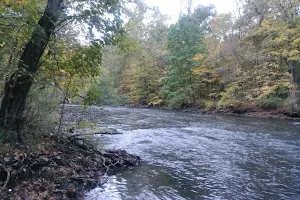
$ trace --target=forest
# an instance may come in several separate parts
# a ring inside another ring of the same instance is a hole
[[[34,112],[38,111],[32,104],[46,108],[43,104],[53,105],[63,101],[95,105],[148,105],[176,109],[195,107],[208,111],[236,110],[241,112],[253,109],[266,110],[276,110],[296,116],[298,111],[297,106],[299,102],[299,23],[299,1],[256,1],[237,1],[237,9],[234,13],[218,14],[213,6],[200,6],[192,10],[190,0],[181,12],[178,21],[170,24],[167,16],[161,13],[158,8],[147,6],[144,1],[135,2],[135,6],[125,5],[112,13],[117,17],[113,20],[94,16],[104,8],[79,9],[82,3],[67,5],[55,28],[55,32],[51,34],[41,57],[28,65],[35,65],[29,72],[34,74],[34,79],[28,83],[28,87],[20,99],[27,99],[27,105],[11,106],[4,97],[0,117],[7,118],[4,113],[5,108],[10,107],[12,113]],[[14,76],[22,72],[23,64],[19,62],[21,54],[37,23],[45,3],[38,1],[4,1],[1,7],[1,82],[2,94],[5,98],[5,82],[10,82],[14,71]]]
[[[1,159],[7,158],[5,163],[0,164],[0,174],[7,178],[0,179],[0,193],[5,190],[10,178],[24,180],[25,174],[9,174],[12,159],[20,162],[22,156],[33,160],[37,158],[20,150],[17,156],[7,157],[7,149],[29,146],[36,146],[42,140],[52,144],[53,140],[61,144],[62,151],[66,151],[63,144],[78,141],[70,138],[63,141],[57,139],[67,131],[63,124],[64,105],[69,103],[80,105],[85,108],[92,105],[101,106],[131,106],[180,110],[192,108],[211,113],[228,113],[243,114],[249,112],[267,112],[276,115],[281,114],[288,117],[299,117],[300,111],[298,106],[300,97],[299,87],[300,77],[300,0],[236,0],[236,10],[230,13],[218,13],[214,5],[206,6],[196,5],[190,0],[183,5],[177,20],[173,21],[156,7],[150,7],[142,0],[113,0],[107,1],[93,0],[0,0],[0,96],[2,100],[0,112],[0,143],[5,144]],[[46,152],[45,147],[38,147],[38,152]],[[72,192],[68,191],[61,195],[76,195]],[[57,138],[44,139],[46,134]],[[44,164],[48,158],[39,158]],[[122,157],[123,153],[112,152]],[[93,156],[100,152],[92,151]],[[26,169],[21,167],[18,173]]]
[[[167,16],[161,14],[157,8],[152,8],[142,5],[134,10],[124,26],[125,33],[116,46],[109,45],[103,48],[102,74],[89,91],[91,95],[99,92],[99,96],[93,99],[93,103],[99,105],[147,105],[177,109],[196,107],[208,111],[230,111],[241,113],[251,110],[267,111],[278,110],[289,115],[299,116],[297,106],[299,102],[299,23],[299,1],[257,1],[238,1],[236,13],[218,14],[213,6],[201,6],[192,11],[188,4],[186,10],[181,15],[176,23],[167,24]]]

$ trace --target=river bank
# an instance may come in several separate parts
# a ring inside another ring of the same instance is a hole
[[[194,113],[213,115],[218,115],[239,116],[245,116],[261,118],[280,119],[300,120],[300,110],[296,112],[291,114],[288,109],[284,108],[276,109],[272,110],[268,110],[257,107],[251,107],[235,109],[211,109],[209,110],[199,107],[192,106],[179,109],[172,109],[165,106],[158,106],[150,104],[151,105],[125,105],[125,107],[131,108],[152,109],[165,110],[181,112]]]
[[[94,188],[105,181],[105,175],[119,171],[129,169],[140,164],[141,158],[135,155],[130,154],[123,150],[115,149],[105,149],[101,148],[89,138],[81,135],[75,135],[67,131],[66,125],[76,123],[77,116],[82,117],[81,107],[65,109],[65,116],[63,119],[64,134],[39,134],[30,139],[29,137],[24,139],[23,143],[14,145],[10,144],[5,144],[0,147],[0,195],[2,200],[15,199],[54,199],[83,199],[86,192]],[[95,114],[85,117],[97,118]]]

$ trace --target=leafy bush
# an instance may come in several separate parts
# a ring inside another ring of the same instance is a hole
[[[262,108],[267,110],[274,109],[278,108],[283,106],[285,101],[284,99],[277,97],[271,96],[269,97],[264,99],[260,99],[256,101],[257,105],[261,106]]]
[[[168,101],[168,106],[173,109],[178,109],[183,108],[183,106],[187,104],[187,97],[185,95],[181,94],[179,95],[177,95],[173,97],[173,98]]]
[[[204,102],[205,110],[209,110],[207,111],[215,109],[216,105],[215,107],[215,102],[211,101],[206,101]]]
[[[221,109],[237,109],[242,107],[243,105],[242,99],[243,101],[245,98],[243,95],[242,89],[237,83],[233,83],[233,84],[227,86],[225,92],[221,92],[220,97],[221,97],[217,104],[217,108]]]
[[[153,93],[149,95],[149,101],[148,101],[149,103],[154,105],[157,106],[162,105],[164,101],[163,102],[163,97],[160,96],[154,93]]]
[[[223,100],[221,99],[217,104],[217,108],[230,109],[234,109],[242,107],[243,103],[241,101],[233,99],[229,99]]]
[[[221,98],[218,102],[217,104],[217,108],[230,109],[235,109],[241,107],[243,105],[242,101],[236,99],[238,98],[236,98],[238,91],[239,93],[239,89],[236,85],[232,85],[234,86],[229,87],[226,91],[221,93]]]
[[[98,106],[107,105],[124,105],[129,103],[130,102],[130,98],[128,95],[124,94],[120,94],[117,88],[114,88],[110,79],[108,78],[101,78],[99,81],[94,83],[90,88],[87,94],[87,96],[85,100],[85,104],[92,105],[100,105]]]
[[[289,89],[288,85],[280,85],[278,86],[277,86],[273,93],[273,96],[281,98],[286,99],[289,97]]]

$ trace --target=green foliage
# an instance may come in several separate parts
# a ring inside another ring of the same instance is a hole
[[[210,110],[214,110],[216,107],[216,103],[213,101],[205,101],[204,104],[205,110],[210,111]]]
[[[44,10],[45,2],[39,0],[35,0],[27,1],[2,0],[0,4],[0,78],[0,92],[4,86],[4,82],[17,67],[18,60],[20,56],[20,53],[29,39],[30,35],[34,28],[40,16],[40,13]]]
[[[164,90],[164,93],[167,98],[167,102],[169,107],[173,109],[178,109],[183,108],[192,104],[193,102],[190,100],[188,94],[189,96],[188,90],[183,89],[185,88],[180,88],[182,89],[177,90],[174,92],[169,92],[166,90]]]
[[[117,90],[113,88],[112,84],[111,79],[106,78],[102,77],[99,82],[93,84],[89,90],[87,96],[87,97],[91,97],[84,100],[85,104],[92,105],[100,105],[98,106],[107,105],[124,105],[129,103],[130,102],[130,98],[126,95],[122,94],[119,94]]]
[[[88,91],[87,92],[87,93],[83,101],[83,104],[86,105],[97,105],[97,102],[98,100],[101,96],[101,94],[96,84],[92,84]]]
[[[101,55],[102,46],[97,44],[85,46],[82,46],[74,41],[66,41],[62,39],[55,41],[51,41],[48,47],[47,52],[44,56],[39,75],[45,81],[44,87],[47,87],[47,84],[54,85],[61,89],[65,94],[69,98],[73,99],[84,94],[88,94],[86,92],[90,86],[94,79],[94,77],[101,75],[101,71],[102,53]],[[64,48],[64,45],[68,44],[68,42],[72,42],[72,48],[68,50]],[[87,99],[92,98],[91,96],[88,96]],[[91,95],[94,93],[90,93],[87,95]]]
[[[167,28],[157,19],[147,18],[150,10],[144,6],[139,10],[134,10],[133,15],[125,27],[125,34],[119,40],[119,49],[115,49],[104,56],[105,60],[110,59],[110,61],[103,63],[108,73],[104,73],[102,79],[108,81],[109,84],[102,83],[99,87],[107,89],[102,93],[109,94],[125,94],[129,96],[131,103],[140,104],[147,104],[166,105],[172,108],[180,108],[188,106],[203,106],[208,110],[217,108],[230,109],[239,108],[253,103],[260,99],[267,99],[271,96],[287,99],[290,93],[288,68],[285,61],[292,60],[297,62],[298,51],[297,27],[290,32],[291,38],[291,49],[288,55],[285,48],[287,40],[287,23],[279,17],[273,19],[270,10],[277,8],[273,1],[253,1],[253,5],[249,2],[244,3],[244,14],[235,22],[231,14],[222,14],[215,16],[212,7],[200,7],[188,15],[181,16],[178,22]],[[259,7],[264,14],[255,13],[255,5]],[[153,10],[154,16],[160,16],[157,10]],[[116,99],[118,95],[113,95],[104,99],[111,98]],[[154,21],[149,24],[144,21]]]
[[[111,0],[107,1],[99,0],[88,1],[82,0],[77,0],[73,1],[68,1],[68,9],[73,11],[65,13],[65,18],[70,20],[74,20],[79,25],[85,24],[88,28],[88,30],[84,30],[86,34],[86,38],[88,38],[94,44],[109,44],[113,43],[119,33],[123,32],[122,28],[123,22],[121,16],[123,14],[125,5],[125,1],[121,0]],[[95,34],[96,31],[98,35],[101,35],[101,37],[97,37]]]
[[[212,7],[200,7],[188,15],[181,16],[178,22],[168,27],[161,23],[164,19],[158,10],[148,8],[141,3],[138,10],[133,10],[132,15],[125,27],[125,32],[118,40],[118,47],[104,54],[104,71],[100,86],[102,102],[113,105],[120,95],[127,95],[130,99],[130,103],[166,105],[172,108],[181,108],[187,106],[203,106],[209,110],[217,108],[229,109],[240,108],[258,101],[264,105],[278,101],[278,106],[284,106],[290,94],[290,75],[288,71],[289,66],[294,65],[298,74],[300,70],[298,65],[300,56],[299,27],[299,14],[290,15],[300,2],[296,1],[289,5],[285,5],[281,2],[257,0],[253,1],[245,1],[241,4],[243,11],[236,21],[231,14],[220,14],[216,16]]]
[[[66,23],[70,21],[70,26],[63,27],[49,42],[41,62],[39,77],[35,79],[42,91],[54,87],[59,88],[64,94],[73,99],[79,99],[88,105],[94,104],[101,105],[143,104],[166,105],[172,108],[179,108],[196,105],[204,106],[208,110],[219,108],[229,109],[238,108],[254,102],[266,109],[273,109],[284,106],[290,94],[290,76],[288,69],[292,63],[295,67],[298,75],[300,71],[299,65],[300,57],[299,22],[300,18],[297,13],[293,13],[299,2],[295,1],[290,5],[281,6],[282,2],[270,1],[242,1],[243,12],[235,22],[231,14],[220,14],[216,16],[213,7],[199,7],[193,12],[188,15],[182,15],[176,23],[168,26],[164,23],[168,18],[161,14],[157,8],[150,8],[142,2],[126,8],[129,14],[127,23],[121,28],[122,19],[121,14],[126,6],[123,1],[87,1],[77,0],[68,2],[68,10],[73,8],[74,12],[65,12],[61,17]],[[20,52],[29,38],[45,6],[45,1],[17,1],[5,0],[0,6],[1,15],[0,20],[0,74],[3,82],[16,67]],[[91,43],[81,44],[75,39],[79,31],[72,28],[83,22],[87,23],[88,31],[83,31]],[[20,13],[23,18],[16,18],[15,13]],[[111,16],[103,14],[110,12]]]
[[[51,113],[40,108],[48,108],[47,101],[49,98],[44,91],[49,92],[49,89],[54,87],[62,91],[62,99],[67,99],[82,95],[92,83],[91,78],[100,75],[102,58],[101,49],[106,44],[112,43],[118,33],[122,31],[122,22],[121,18],[124,2],[120,0],[106,1],[97,0],[91,1],[85,1],[79,0],[71,1],[67,0],[63,2],[59,0],[55,1],[40,1],[34,0],[30,1],[20,0],[16,1],[6,0],[2,0],[0,6],[0,68],[1,84],[10,77],[11,72],[16,70],[21,71],[26,73],[26,78],[30,79],[27,84],[19,80],[23,77],[16,79],[12,77],[8,83],[13,82],[10,86],[12,91],[18,91],[13,95],[9,92],[5,91],[5,97],[11,97],[12,107],[7,103],[2,103],[1,116],[1,121],[5,123],[11,119],[12,125],[12,129],[16,129],[19,118],[22,118],[24,108],[27,97],[27,93],[31,88],[31,77],[35,83],[32,87],[38,86],[37,90],[47,98],[42,101],[38,95],[33,95],[26,109],[26,117],[32,121],[36,127],[39,123],[34,121],[36,118],[48,120],[40,114],[40,109],[43,114]],[[95,92],[95,88],[91,88],[86,94],[86,100],[90,101],[100,96]],[[78,41],[79,28],[88,26],[89,33],[81,30],[80,36],[86,36],[86,41]],[[14,112],[14,101],[22,103],[16,107]],[[24,84],[24,89],[14,89],[19,87],[18,84]],[[99,37],[92,34],[96,32]],[[44,43],[37,43],[42,40]],[[53,11],[54,6],[57,10]],[[22,54],[22,60],[19,59]]]
[[[281,99],[287,99],[289,96],[289,89],[288,85],[280,85],[276,87],[276,88],[271,95],[275,97],[277,97]]]
[[[280,107],[284,106],[285,102],[285,100],[281,98],[272,96],[269,97],[264,99],[260,99],[256,101],[256,104],[263,108],[264,109],[268,110],[275,109],[279,108]]]
[[[241,98],[240,100],[239,96],[241,93],[240,89],[237,84],[232,84],[226,88],[226,91],[221,93],[221,97],[217,104],[217,106],[220,110],[220,108],[225,109],[233,109],[241,107],[242,105]]]
[[[117,47],[107,46],[104,48],[103,55],[103,64],[104,72],[102,78],[101,76],[99,87],[101,91],[101,95],[100,102],[103,104],[125,104],[129,103],[134,104],[162,104],[163,98],[160,90],[163,83],[162,78],[165,74],[165,58],[167,43],[167,38],[166,38],[168,27],[163,23],[166,21],[166,17],[159,12],[156,8],[149,8],[141,3],[138,8],[133,10],[129,20],[124,27],[125,33],[118,39]]]
[[[228,98],[228,99],[225,100],[225,99],[220,100],[217,104],[217,108],[220,109],[237,109],[242,107],[243,105],[244,104],[240,101],[235,99]]]
[[[231,98],[225,95],[224,94],[220,101],[218,101],[217,106],[218,109],[236,109],[242,107],[243,103],[240,101],[233,98]]]
[[[195,92],[192,87],[195,76],[192,70],[202,62],[193,58],[198,54],[205,54],[206,50],[204,42],[204,36],[209,30],[208,21],[214,14],[212,10],[214,7],[198,7],[193,14],[182,16],[177,23],[171,26],[168,35],[168,75],[165,79],[163,93],[169,106],[175,108],[185,105],[193,104],[195,101]]]
[[[100,66],[102,58],[101,55],[101,50],[102,46],[100,45],[91,45],[87,47],[80,47],[76,48],[70,60],[66,60],[66,62],[61,64],[63,70],[67,71],[71,74],[79,74],[82,76],[96,76],[100,74]]]

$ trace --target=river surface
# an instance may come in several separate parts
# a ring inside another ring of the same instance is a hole
[[[97,136],[99,140],[99,145],[110,148],[124,149],[131,153],[139,155],[143,160],[142,165],[136,168],[107,177],[106,182],[101,186],[92,190],[86,194],[86,200],[196,200],[207,199],[250,200],[254,199],[279,200],[300,200],[300,123],[287,120],[265,119],[245,117],[216,116],[155,110],[126,108],[116,108],[106,107],[102,110],[94,106],[102,113],[101,124],[116,129],[125,134],[117,135]]]

